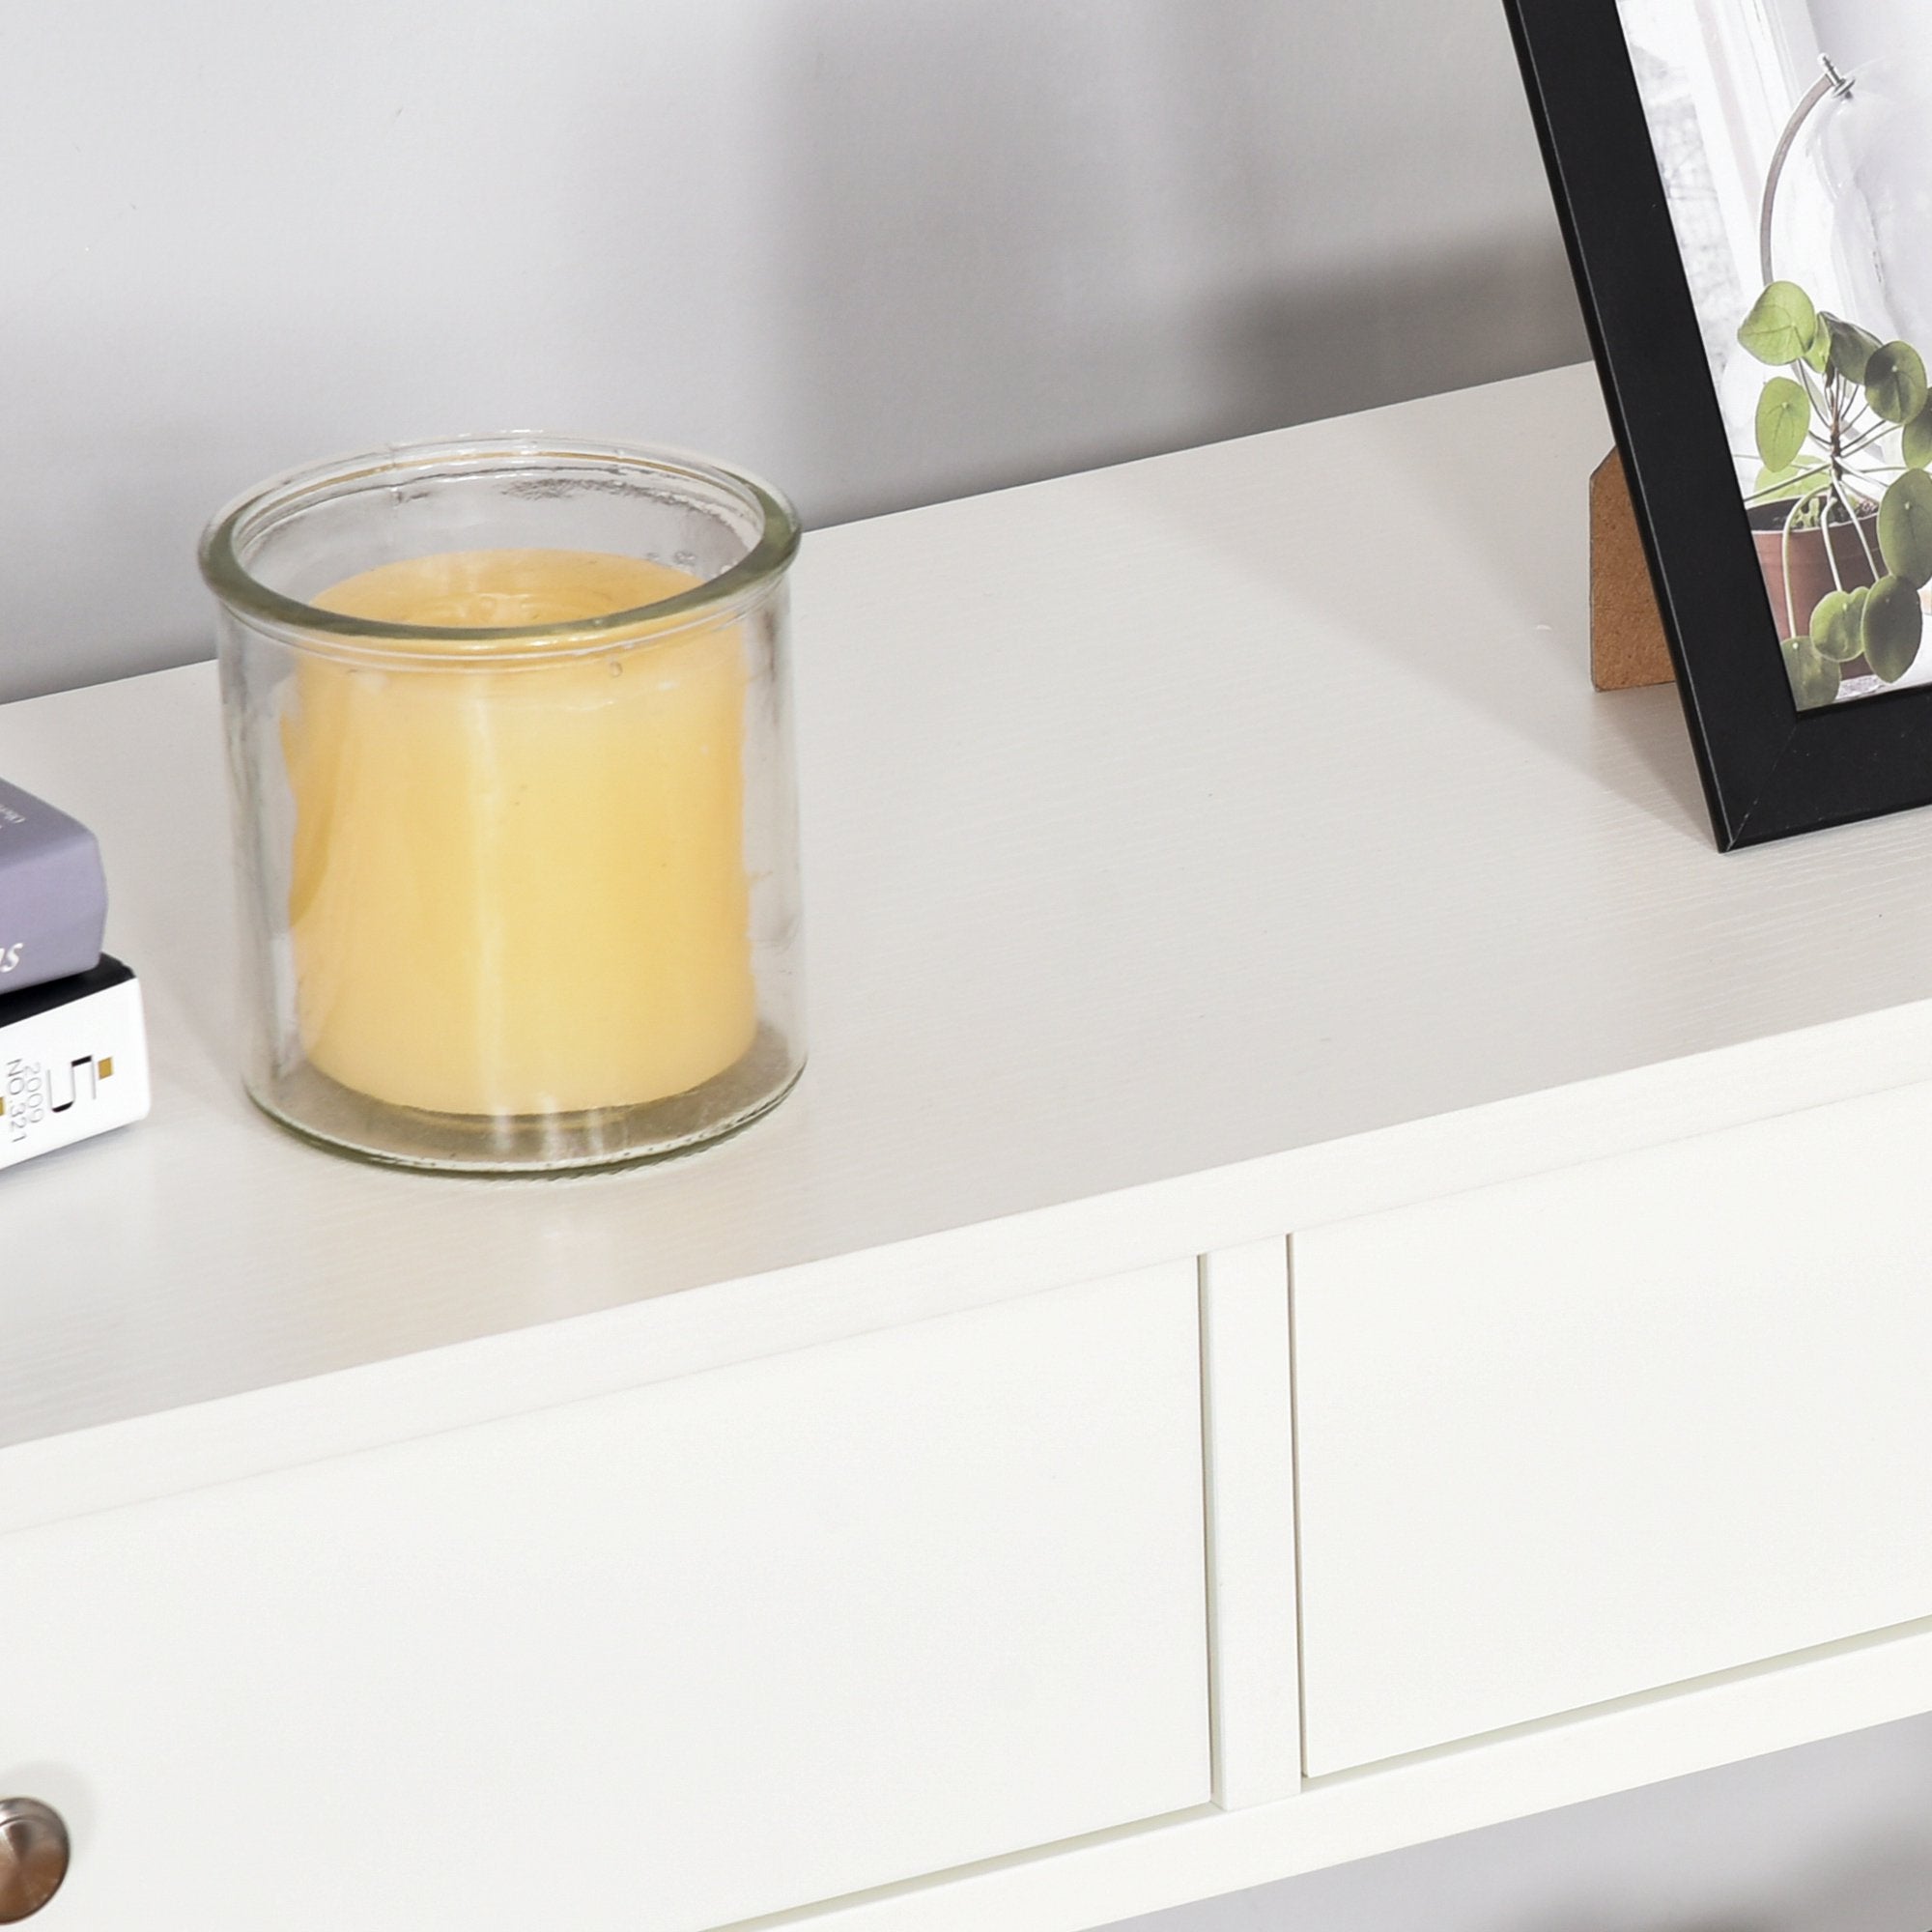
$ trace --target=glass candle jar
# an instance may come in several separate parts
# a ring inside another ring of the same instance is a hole
[[[236,820],[245,976],[244,1082],[259,1106],[304,1136],[382,1161],[453,1171],[549,1171],[630,1161],[692,1148],[746,1124],[783,1097],[804,1065],[795,792],[788,696],[786,575],[800,537],[793,510],[764,484],[710,464],[641,447],[511,437],[394,448],[280,477],[234,503],[204,533],[201,568],[220,606],[218,653]]]

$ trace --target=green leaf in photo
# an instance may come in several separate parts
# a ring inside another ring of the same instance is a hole
[[[1803,289],[1788,281],[1775,281],[1765,289],[1739,328],[1738,341],[1757,359],[1773,366],[1784,366],[1802,359],[1818,334],[1818,318],[1812,302]]]
[[[1822,460],[1804,458],[1781,469],[1760,469],[1747,500],[1754,505],[1807,497],[1817,492],[1823,480],[1829,476],[1829,465]]]
[[[1809,629],[1810,641],[1821,656],[1836,664],[1842,664],[1859,656],[1862,649],[1861,622],[1867,592],[1862,587],[1855,591],[1833,590],[1822,599],[1812,613]]]
[[[1837,696],[1841,679],[1838,664],[1822,656],[1807,636],[1784,639],[1780,648],[1794,700],[1801,710],[1818,709],[1832,704]]]
[[[1872,409],[1888,422],[1903,425],[1917,417],[1925,407],[1928,397],[1926,371],[1918,353],[1903,341],[1882,345],[1869,358],[1864,379],[1866,397]]]
[[[1863,612],[1861,632],[1864,654],[1874,672],[1888,684],[1894,683],[1910,669],[1919,650],[1924,616],[1916,587],[1902,577],[1889,575],[1871,588]]]
[[[1776,472],[1792,467],[1801,451],[1811,425],[1811,402],[1804,385],[1788,377],[1775,377],[1766,384],[1756,410],[1755,430],[1758,452],[1766,469]]]
[[[1854,384],[1864,384],[1870,358],[1882,346],[1877,338],[1858,326],[1825,312],[1820,312],[1821,333],[1829,336],[1829,374]]]
[[[1903,461],[1911,467],[1922,469],[1932,463],[1932,404],[1928,406],[1903,427],[1901,438]]]
[[[1889,486],[1881,502],[1878,519],[1879,545],[1889,573],[1908,581],[1916,589],[1932,581],[1932,476],[1918,469],[1909,469]]]

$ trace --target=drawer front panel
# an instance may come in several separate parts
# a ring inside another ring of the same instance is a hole
[[[688,1932],[1186,1806],[1208,1798],[1197,1292],[1187,1263],[14,1536],[0,1544],[0,1788],[46,1798],[69,1814],[76,1850],[59,1914],[69,1932],[188,1922],[222,1928],[618,1927]]]
[[[1922,1207],[1932,1145],[1932,1091],[1917,1087],[1306,1233],[1293,1252],[1307,1770],[1318,1776],[1932,1615],[1932,1223]]]

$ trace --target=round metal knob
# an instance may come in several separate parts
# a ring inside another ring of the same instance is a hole
[[[0,1925],[30,1918],[55,1895],[67,1873],[70,1857],[69,1835],[62,1818],[52,1807],[30,1798],[0,1798]]]

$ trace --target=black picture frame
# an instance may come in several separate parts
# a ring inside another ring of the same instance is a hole
[[[1504,0],[1615,436],[1627,474],[1719,845],[1726,850],[1932,803],[1932,687],[1913,687],[1808,712],[1797,708],[1779,654],[1780,639],[1754,546],[1616,0]]]

